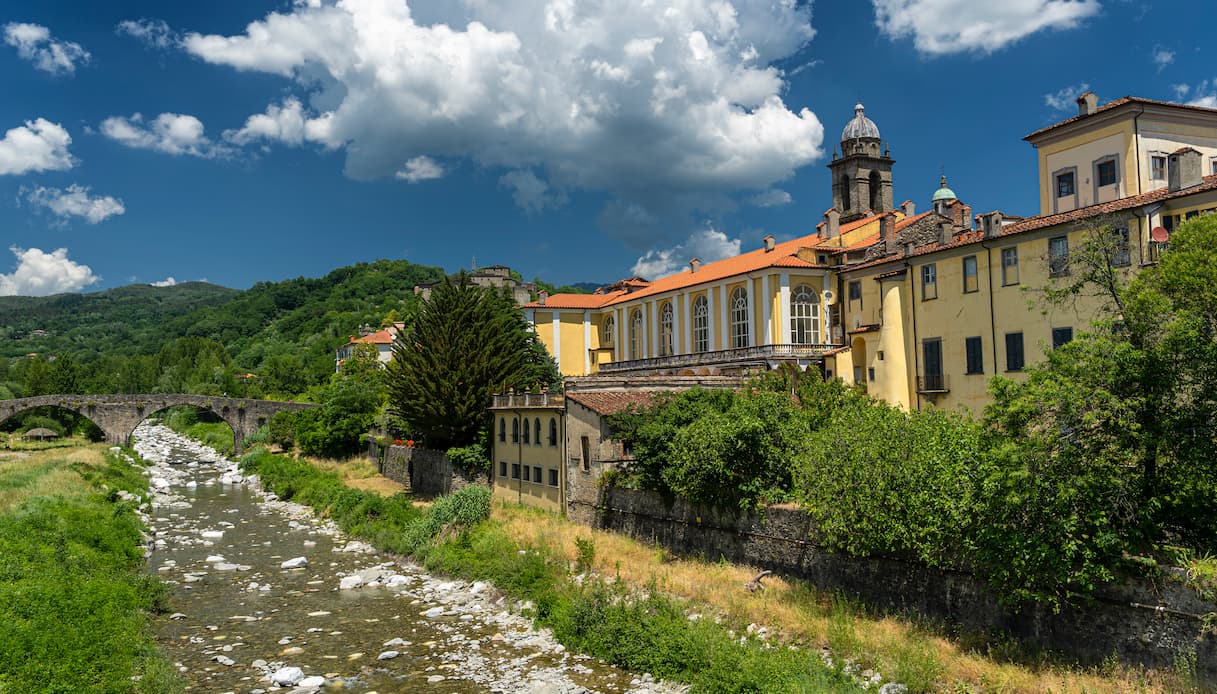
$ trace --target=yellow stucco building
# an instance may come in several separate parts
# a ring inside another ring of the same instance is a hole
[[[587,295],[544,296],[522,307],[565,375],[700,375],[749,373],[790,362],[862,385],[875,396],[907,408],[927,406],[981,408],[987,402],[986,383],[995,372],[1013,375],[1089,325],[1099,304],[1086,298],[1066,307],[1050,307],[1037,300],[1037,290],[1071,272],[1070,255],[1096,227],[1108,228],[1117,249],[1112,262],[1122,274],[1155,262],[1181,220],[1217,210],[1217,110],[1125,96],[1101,106],[1090,92],[1078,99],[1079,114],[1025,137],[1038,150],[1040,213],[1024,218],[996,212],[977,215],[949,189],[944,176],[928,210],[917,215],[913,202],[892,205],[892,157],[859,103],[831,160],[833,204],[813,233],[780,244],[766,236],[763,247],[709,264],[692,258],[686,271],[651,281],[631,277]]]

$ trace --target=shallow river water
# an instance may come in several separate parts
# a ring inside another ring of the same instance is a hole
[[[137,451],[151,464],[152,504],[147,569],[171,585],[170,614],[155,620],[158,641],[194,692],[318,691],[459,693],[476,692],[634,692],[640,694],[676,692],[681,688],[613,668],[595,659],[566,652],[547,632],[535,630],[489,585],[430,576],[417,566],[393,560],[343,536],[332,524],[316,519],[308,508],[278,500],[214,452],[161,426],[145,424],[135,431]]]

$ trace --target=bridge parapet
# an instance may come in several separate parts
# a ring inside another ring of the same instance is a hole
[[[311,408],[314,404],[306,403],[184,394],[97,394],[93,395],[48,395],[0,401],[0,423],[21,412],[40,407],[53,406],[76,412],[92,421],[105,433],[108,442],[120,445],[129,443],[131,434],[140,422],[170,406],[187,405],[211,411],[228,423],[234,433],[234,450],[238,453],[242,451],[244,439],[268,421],[276,412]]]

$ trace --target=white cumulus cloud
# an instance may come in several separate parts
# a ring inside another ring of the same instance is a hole
[[[1067,111],[1076,108],[1076,101],[1079,96],[1090,89],[1089,83],[1081,83],[1077,85],[1065,87],[1055,92],[1044,95],[1044,103],[1054,111]]]
[[[444,169],[440,164],[428,156],[420,155],[406,161],[404,167],[395,173],[395,177],[413,184],[421,181],[441,178],[444,174]]]
[[[792,202],[792,197],[787,191],[780,189],[768,189],[752,196],[748,199],[749,204],[760,207],[774,207],[786,205]]]
[[[17,266],[11,274],[0,274],[0,296],[22,295],[41,296],[67,292],[78,292],[85,287],[100,280],[88,266],[74,262],[67,257],[67,249],[60,248],[48,253],[36,248],[24,249],[14,246],[9,249],[17,257]]]
[[[506,170],[505,184],[518,191],[535,176],[551,201],[563,200],[569,190],[609,193],[611,207],[640,210],[656,222],[635,240],[653,241],[655,229],[679,228],[670,222],[780,181],[821,156],[822,126],[811,110],[788,107],[783,101],[784,75],[770,63],[798,53],[813,36],[809,3],[792,0],[624,0],[614,3],[577,3],[566,0],[521,0],[513,2],[410,3],[403,0],[341,0],[337,3],[303,2],[250,23],[243,33],[231,36],[185,33],[182,48],[206,62],[287,77],[306,93],[249,119],[231,141],[275,140],[289,144],[313,143],[345,150],[345,174],[356,179],[395,176],[411,158],[470,159],[482,167]],[[526,209],[537,198],[518,197]],[[621,218],[610,208],[601,219]]]
[[[65,189],[60,189],[37,186],[27,191],[23,191],[27,200],[33,205],[45,208],[65,222],[69,217],[79,217],[91,224],[96,224],[112,216],[124,214],[126,210],[122,201],[110,196],[91,196],[89,187],[74,184]]]
[[[180,37],[164,20],[153,20],[142,18],[138,20],[125,20],[118,23],[115,28],[116,34],[129,36],[138,40],[149,47],[164,50],[174,47],[180,43]]]
[[[23,125],[8,130],[0,141],[0,175],[13,175],[50,170],[64,170],[72,168],[75,161],[68,151],[68,146],[71,142],[71,137],[62,126],[42,118],[27,122]]]
[[[1160,72],[1166,67],[1173,63],[1175,59],[1175,52],[1159,46],[1154,48],[1151,54],[1151,59]]]
[[[876,14],[876,23],[880,30],[893,39],[912,38],[918,51],[931,56],[965,52],[988,54],[999,50],[1029,35],[1048,29],[1060,30],[1076,28],[1084,20],[1097,14],[1102,9],[1098,0],[1003,0],[996,2],[981,0],[872,0]]]
[[[1181,100],[1187,98],[1188,105],[1212,108],[1217,108],[1217,78],[1210,80],[1204,80],[1194,85],[1182,84],[1171,85],[1177,98]]]
[[[16,48],[19,56],[33,64],[36,69],[55,75],[74,73],[78,64],[85,64],[91,59],[90,53],[77,43],[57,40],[52,37],[49,28],[36,24],[15,22],[4,24],[4,37],[5,43]]]
[[[195,116],[186,114],[164,113],[147,122],[140,113],[136,113],[129,117],[116,116],[105,119],[100,126],[101,132],[106,136],[128,147],[152,150],[174,155],[185,154],[207,158],[226,154],[224,147],[218,146],[206,137],[203,123]]]
[[[682,243],[665,249],[652,249],[638,259],[631,269],[632,274],[650,279],[654,279],[688,269],[688,262],[695,257],[706,263],[740,254],[741,243],[740,239],[730,239],[724,232],[711,228],[705,228],[695,232]]]
[[[163,280],[151,282],[150,285],[154,287],[169,287],[174,286],[178,283],[175,278],[170,276]]]

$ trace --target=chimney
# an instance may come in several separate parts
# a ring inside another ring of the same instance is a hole
[[[949,243],[952,237],[953,226],[950,222],[944,221],[940,221],[938,228],[937,242],[944,245]]]
[[[543,290],[538,293],[538,298],[537,303],[543,306],[545,305],[548,297],[548,292]]]
[[[915,205],[914,201],[910,200],[906,200],[901,204],[901,208],[906,218],[913,217],[915,214]]]
[[[1084,116],[1093,114],[1097,110],[1098,102],[1097,95],[1093,92],[1087,91],[1079,96],[1076,101],[1078,106],[1079,116]]]
[[[886,254],[893,254],[897,252],[898,248],[895,225],[896,226],[894,215],[886,214],[880,218],[880,238],[884,241]]]
[[[774,250],[775,246],[775,237],[771,235],[767,235],[763,237],[763,247],[766,252],[770,252]]]
[[[692,258],[689,263],[690,269],[692,273],[696,273],[702,264],[702,261],[698,258]]]
[[[963,222],[963,230],[971,230],[974,224],[973,209],[970,205],[965,204],[963,207],[963,212],[962,216]]]
[[[988,239],[996,237],[1001,231],[1003,214],[999,211],[993,211],[989,213],[980,215],[982,229],[984,238]]]
[[[1194,148],[1185,147],[1176,151],[1169,156],[1168,173],[1168,191],[1173,192],[1199,185],[1202,181],[1202,154]]]
[[[823,214],[827,222],[827,238],[832,239],[840,236],[840,230],[839,226],[840,218],[840,211],[833,207]]]

